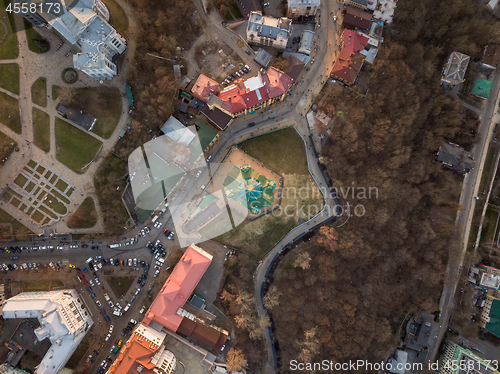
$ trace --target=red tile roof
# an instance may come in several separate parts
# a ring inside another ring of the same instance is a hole
[[[332,69],[331,75],[348,83],[353,84],[360,70],[365,57],[358,53],[363,50],[369,39],[361,34],[346,29],[344,32],[344,44]]]
[[[261,76],[264,86],[251,91],[245,87],[243,79],[239,79],[234,82],[234,85],[223,91],[218,94],[218,98],[222,100],[222,109],[234,114],[253,107],[261,103],[266,102],[270,99],[280,96],[288,91],[293,81],[288,75],[273,67],[270,67],[265,74]]]
[[[283,72],[271,66],[267,71],[263,78],[265,86],[268,92],[269,98],[270,99],[280,96],[288,91],[292,84],[292,79],[287,75]]]
[[[142,374],[154,374],[153,369],[154,365],[149,361],[154,355],[157,349],[149,345],[145,340],[139,339],[137,335],[134,335],[126,344],[122,349],[116,361],[112,365],[108,371],[108,374],[126,374],[137,373],[137,369],[139,365],[145,366],[141,373]]]
[[[193,96],[194,96],[206,103],[211,94],[216,94],[219,88],[219,83],[212,79],[202,74],[201,73],[197,80],[192,89]]]
[[[149,325],[151,321],[155,321],[174,332],[176,332],[183,319],[177,312],[186,302],[189,297],[212,261],[212,256],[200,248],[194,245],[187,248],[184,254],[174,269],[150,307],[145,316],[142,322],[145,326]]]

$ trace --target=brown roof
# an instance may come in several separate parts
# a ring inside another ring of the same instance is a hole
[[[372,19],[372,14],[369,13],[357,8],[346,6],[346,13],[343,22],[343,27],[353,28],[357,28],[365,30],[369,28],[371,19]]]
[[[188,318],[184,318],[178,328],[177,332],[186,336],[190,337],[203,344],[217,351],[221,349],[225,342],[228,336],[227,333],[224,333],[209,326],[197,321],[194,321]]]
[[[283,70],[285,74],[286,74],[295,81],[300,74],[305,65],[302,61],[295,57],[291,55],[288,58],[288,62],[286,66]]]
[[[494,44],[488,44],[485,49],[482,60],[482,63],[485,64],[495,67],[497,66],[500,61],[500,49],[498,45]]]

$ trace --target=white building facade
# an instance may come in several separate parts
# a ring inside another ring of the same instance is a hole
[[[38,340],[49,339],[52,344],[41,362],[37,367],[35,373],[40,374],[55,374],[64,366],[93,324],[93,321],[76,290],[69,290],[30,292],[25,292],[6,300],[3,304],[2,314],[4,318],[37,318],[41,326],[34,331]]]
[[[247,42],[251,44],[275,48],[279,50],[285,50],[291,31],[291,20],[287,18],[276,18],[268,16],[263,16],[261,12],[252,11],[250,15],[246,32],[247,36]]]
[[[117,73],[116,58],[126,50],[126,40],[108,23],[110,16],[108,9],[101,0],[60,0],[60,4],[46,0],[40,12],[40,6],[36,7],[37,11],[33,13],[21,14],[25,18],[38,27],[45,27],[56,30],[60,34],[70,43],[82,51],[73,56],[74,67],[84,72],[96,80],[112,79]],[[26,2],[25,0],[14,0],[19,3]]]
[[[312,16],[316,15],[316,13],[320,5],[320,0],[288,0],[288,18],[297,18],[301,16]]]

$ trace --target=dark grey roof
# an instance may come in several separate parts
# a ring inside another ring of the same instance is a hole
[[[212,110],[207,107],[200,109],[200,112],[204,114],[207,118],[219,128],[224,131],[232,122],[232,117],[215,107]]]
[[[91,131],[97,119],[90,114],[86,114],[77,108],[67,107],[61,104],[60,104],[55,108],[60,114],[67,117],[71,121],[79,125],[88,131]]]
[[[474,166],[475,162],[469,153],[465,151],[462,147],[452,143],[446,143],[441,146],[438,152],[437,156],[437,160],[442,163],[446,166],[459,173],[464,174],[468,173]]]
[[[272,55],[268,53],[268,52],[261,48],[259,48],[259,49],[254,58],[254,59],[257,63],[265,68],[267,68],[269,65]]]

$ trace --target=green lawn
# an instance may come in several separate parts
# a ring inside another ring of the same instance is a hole
[[[47,93],[46,78],[42,77],[41,77],[36,80],[32,86],[31,91],[32,99],[33,103],[34,103],[42,107],[46,107],[47,105]]]
[[[47,197],[48,198],[41,203],[60,215],[64,215],[67,213],[67,209],[65,205],[60,202],[54,195],[48,193]]]
[[[68,219],[66,223],[69,228],[89,228],[94,226],[97,222],[97,216],[94,204],[93,199],[89,197],[87,197],[80,206],[74,214]]]
[[[56,118],[55,123],[56,149],[56,158],[61,162],[77,173],[82,173],[82,167],[89,163],[94,157],[103,143],[63,120]]]
[[[0,20],[4,23],[7,28],[7,35],[3,35],[5,31],[3,25],[0,25],[0,40],[2,40],[0,43],[0,59],[14,59],[18,57],[19,53],[17,36],[15,31],[13,17],[12,13],[6,13],[6,6],[11,2],[7,0],[0,0]]]
[[[253,138],[237,145],[248,154],[261,162],[273,171],[279,174],[298,174],[303,175],[308,174],[307,161],[305,147],[303,140],[297,133],[293,127],[290,127],[285,129]]]
[[[33,124],[34,140],[34,144],[41,149],[46,152],[50,152],[50,118],[48,114],[38,109],[33,108]]]
[[[11,64],[4,64],[0,65],[0,87],[5,89],[17,95],[19,95],[20,90],[19,85],[19,68],[18,64],[13,63]]]
[[[0,165],[3,165],[5,162],[5,158],[9,156],[14,150],[17,145],[17,143],[12,139],[6,135],[2,132],[0,132]]]
[[[233,18],[230,12],[228,11],[227,11],[224,17],[226,21],[232,21],[233,19]]]
[[[243,17],[236,3],[234,1],[231,5],[231,10],[233,14],[236,18],[243,18]]]
[[[17,241],[25,240],[29,240],[30,236],[32,232],[18,221],[16,220],[6,212],[4,210],[0,209],[0,223],[10,223],[12,224],[13,232],[15,237]],[[9,236],[10,238],[10,233]]]
[[[135,277],[111,277],[107,279],[112,289],[117,297],[117,298],[121,298],[128,291],[130,287],[133,283],[135,279]]]
[[[111,14],[110,23],[122,36],[127,37],[127,32],[129,24],[128,18],[123,10],[117,2],[113,0],[103,0],[107,6]]]
[[[77,108],[96,117],[97,121],[92,130],[92,132],[106,139],[111,136],[120,119],[122,108],[121,98],[119,90],[115,88],[103,87],[93,87],[95,88],[82,89],[84,88],[71,90],[71,99],[67,98],[61,99],[62,103],[68,106]],[[52,95],[54,100],[62,93],[66,96],[59,86],[52,86]]]
[[[30,50],[36,53],[44,53],[50,51],[50,44],[46,41],[43,40],[42,36],[38,33],[30,22],[24,19],[24,23],[28,45]]]
[[[21,135],[22,131],[19,109],[19,105],[18,100],[4,93],[0,92],[0,122],[7,126],[13,131]]]

